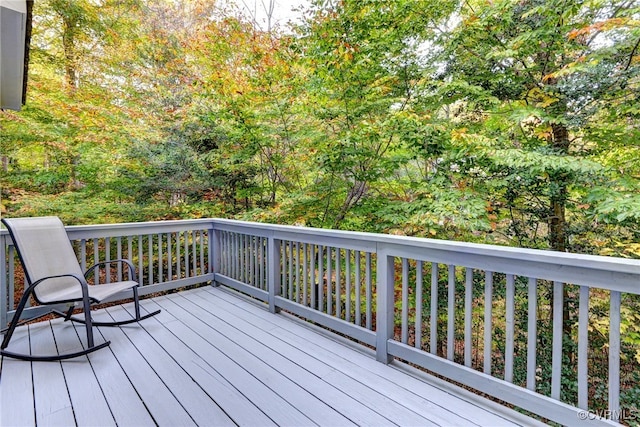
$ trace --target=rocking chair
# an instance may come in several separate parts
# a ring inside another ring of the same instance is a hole
[[[100,262],[91,267],[83,274],[63,224],[58,217],[37,217],[31,218],[2,219],[9,232],[25,272],[25,290],[8,328],[1,332],[6,332],[0,348],[0,355],[28,361],[55,361],[79,357],[110,345],[110,340],[98,345],[94,345],[93,326],[118,326],[136,322],[158,314],[160,310],[141,316],[138,294],[138,285],[135,269],[129,260],[123,259]],[[31,294],[40,305],[70,304],[66,314],[54,309],[36,318],[53,313],[69,321],[85,323],[87,339],[87,348],[77,352],[45,356],[21,354],[5,350],[17,326],[33,319],[19,320]],[[106,322],[93,322],[91,316],[91,304],[99,303],[109,297],[127,289],[132,289],[135,308],[135,317],[124,321]],[[109,267],[113,263],[120,263],[128,267],[129,280],[112,283],[95,285],[89,284],[86,279],[97,267],[105,265]],[[75,306],[82,304],[84,318],[72,316]]]

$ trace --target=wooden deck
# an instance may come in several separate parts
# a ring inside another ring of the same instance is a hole
[[[369,351],[285,315],[272,315],[265,308],[222,288],[205,287],[142,301],[146,310],[162,309],[162,313],[137,325],[115,328],[100,328],[95,341],[111,340],[111,346],[85,357],[68,361],[31,363],[7,359],[2,360],[0,375],[0,426],[52,425],[187,426],[241,425],[246,426],[287,425],[291,426],[322,425],[334,426],[355,425],[375,426],[384,425],[418,426],[441,425],[532,425],[534,421],[503,407],[421,373],[397,362],[387,365],[376,362]],[[57,320],[19,328],[8,349],[48,353],[78,349],[83,330]],[[94,318],[124,318],[132,306],[124,305],[97,311]]]

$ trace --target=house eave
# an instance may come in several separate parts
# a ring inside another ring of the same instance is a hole
[[[0,0],[0,108],[7,109],[19,110],[26,100],[26,90],[29,50],[32,1],[22,0]]]

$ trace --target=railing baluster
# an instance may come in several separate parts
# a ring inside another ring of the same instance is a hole
[[[253,237],[249,234],[245,234],[245,256],[246,268],[245,267],[246,274],[245,283],[252,286],[253,278],[252,280],[253,270],[252,266],[253,252]]]
[[[250,247],[250,267],[249,265],[250,273],[250,277],[249,284],[256,287],[256,276],[257,276],[256,272],[257,262],[256,263],[257,255],[257,239],[255,236],[251,236],[249,241]]]
[[[327,314],[332,315],[333,313],[333,274],[332,270],[333,266],[333,248],[329,246],[327,248],[327,294],[326,298],[327,304],[327,308],[326,310]]]
[[[578,407],[587,410],[588,408],[588,389],[589,385],[588,370],[588,341],[589,309],[589,287],[585,286],[580,286],[579,293],[578,349],[578,374],[577,378],[578,384]]]
[[[287,288],[287,279],[286,275],[287,267],[287,251],[288,241],[282,241],[281,246],[281,268],[280,272],[281,276],[281,292],[280,296],[285,296]]]
[[[236,241],[236,245],[235,260],[237,265],[235,279],[241,282],[245,281],[244,280],[244,263],[243,261],[244,253],[243,249],[244,235],[240,233],[235,233]]]
[[[221,269],[222,256],[221,251],[221,236],[219,231],[211,224],[207,231],[207,264],[206,273],[219,273]],[[213,285],[218,284],[214,282]]]
[[[611,415],[611,419],[615,421],[619,421],[621,416],[620,405],[620,353],[621,349],[620,336],[621,314],[621,293],[618,291],[611,291],[610,300],[610,312],[609,349],[609,374],[608,383],[609,389],[608,408]]]
[[[437,355],[438,338],[437,335],[438,306],[438,283],[439,279],[438,264],[434,262],[431,265],[431,295],[430,308],[431,306],[430,315],[430,353]]]
[[[465,273],[465,305],[464,316],[465,330],[464,334],[465,338],[464,349],[464,362],[465,366],[470,367],[472,366],[472,336],[473,296],[473,268],[466,268]]]
[[[294,267],[293,269],[294,261],[293,255],[294,241],[290,240],[287,245],[287,270],[285,273],[287,280],[283,285],[286,284],[285,295],[287,299],[292,300],[293,298],[293,275]]]
[[[185,230],[184,235],[184,258],[185,278],[191,277],[190,276],[190,269],[189,271],[190,264],[189,260],[191,255],[189,251],[189,238],[190,232]]]
[[[345,321],[351,322],[351,252],[348,248],[345,253]]]
[[[110,251],[111,250],[110,239],[108,236],[106,239],[105,237],[105,261],[108,261],[107,262],[111,260]],[[108,283],[107,284],[111,282],[110,277],[111,279],[111,266],[108,262],[105,265],[105,283]]]
[[[236,261],[238,266],[237,271],[237,280],[241,282],[245,282],[245,235],[241,233],[237,233],[237,248]]]
[[[140,285],[144,285],[144,280],[143,259],[143,239],[142,235],[138,235],[138,277]]]
[[[200,275],[202,275],[206,274],[205,263],[205,234],[204,230],[199,231],[200,251]]]
[[[416,280],[415,303],[415,323],[414,327],[415,337],[415,342],[414,344],[415,348],[420,349],[422,348],[422,319],[423,297],[422,293],[423,291],[423,261],[416,261]]]
[[[232,256],[233,274],[233,278],[240,281],[240,246],[239,241],[240,237],[238,233],[232,233]]]
[[[164,256],[163,245],[163,238],[161,233],[157,233],[158,247],[158,276],[157,282],[162,284],[163,280],[163,260]]]
[[[310,263],[311,261],[310,270],[310,284],[311,288],[310,291],[311,293],[310,298],[311,302],[311,306],[314,310],[317,309],[317,302],[318,286],[316,276],[316,245],[311,243],[310,248]]]
[[[99,261],[99,241],[98,237],[93,239],[94,260],[93,264],[96,265]],[[94,271],[94,283],[97,284],[99,283],[99,276],[100,268],[96,268]]]
[[[527,388],[532,391],[535,391],[536,387],[537,352],[537,278],[528,278],[528,316],[527,339]]]
[[[81,239],[80,242],[80,259],[81,269],[83,273],[87,270],[86,255],[87,257],[86,248],[86,239]]]
[[[365,290],[366,308],[366,327],[368,330],[372,330],[372,256],[370,252],[366,252],[365,263],[365,284],[366,288]]]
[[[320,288],[318,291],[318,310],[322,311],[324,306],[324,274],[324,268],[323,264],[324,256],[324,245],[318,246],[319,258],[318,266],[319,270],[318,281]],[[327,314],[331,314],[333,312],[332,307],[331,296],[333,292],[333,285],[331,279],[331,246],[327,246]]]
[[[489,375],[491,374],[492,366],[492,312],[493,290],[493,272],[489,271],[485,271],[485,278],[484,325],[484,367],[483,372]]]
[[[248,261],[247,263],[248,257],[248,235],[243,233],[239,234],[240,240],[240,244],[239,248],[240,252],[239,256],[240,268],[240,276],[239,280],[244,283],[248,283]]]
[[[116,240],[117,249],[117,259],[122,259],[122,239],[119,235]],[[118,282],[123,280],[122,275],[122,263],[118,263],[117,266],[117,278]]]
[[[308,283],[308,275],[309,271],[308,266],[308,244],[304,242],[303,247],[303,284],[302,297],[303,305],[308,306],[308,297],[307,293]]]
[[[227,232],[223,230],[214,229],[214,236],[217,236],[218,246],[219,252],[214,255],[214,260],[219,260],[219,271],[214,270],[214,272],[219,273],[222,275],[228,276],[228,270],[227,272],[228,263],[228,259],[227,255],[228,251],[226,241],[227,243]]]
[[[362,326],[361,307],[361,291],[362,287],[361,280],[361,253],[359,250],[355,252],[355,293],[356,291],[355,298],[356,298],[355,305],[355,321],[357,326]]]
[[[242,282],[247,284],[251,284],[251,236],[248,234],[242,234],[242,249],[243,253],[241,262],[244,264],[243,271]]]
[[[176,232],[176,240],[175,238],[176,244],[176,278],[179,279],[182,277],[182,267],[181,242],[181,232]]]
[[[408,339],[408,297],[409,275],[409,260],[406,258],[402,258],[402,285],[401,296],[402,300],[401,303],[401,342],[407,345]]]
[[[147,236],[148,246],[148,282],[150,285],[154,283],[153,274],[153,236],[154,235],[150,234]]]
[[[167,233],[167,270],[168,278],[169,280],[173,280],[173,272],[172,241],[172,233]]]
[[[506,332],[505,355],[505,368],[504,379],[509,382],[513,382],[514,354],[514,341],[515,319],[515,285],[514,276],[509,273],[506,277]]]
[[[255,242],[255,263],[256,261],[255,270],[255,276],[256,286],[261,289],[265,289],[263,282],[263,267],[264,265],[262,252],[263,244],[263,237],[256,237]]]
[[[267,290],[266,268],[267,264],[267,259],[265,254],[267,241],[263,236],[260,241],[260,255],[261,259],[260,266],[261,281],[262,289]]]
[[[11,245],[8,249],[8,263],[9,261],[8,269],[9,279],[8,284],[9,298],[9,309],[12,310],[15,308],[15,303],[14,299],[15,289],[15,246]],[[6,322],[2,323],[2,329],[6,324]],[[2,259],[3,266],[4,264],[4,256]],[[26,277],[25,280],[25,286],[26,284]],[[3,295],[3,300],[4,298],[4,292]]]
[[[192,244],[192,252],[191,250],[192,258],[192,266],[191,275],[196,277],[197,273],[197,262],[198,254],[196,241],[197,237],[197,231],[193,230],[189,233],[191,234]]]
[[[238,234],[234,232],[235,233],[231,233],[231,264],[233,268],[232,273],[232,277],[237,280],[239,280],[239,249],[238,238],[239,240]]]
[[[237,234],[231,231],[229,236],[230,240],[230,276],[234,279],[238,279],[237,274],[238,268],[237,261],[238,257],[237,246]]]
[[[300,242],[295,242],[295,289],[294,298],[295,302],[299,303],[300,301],[300,246]]]
[[[132,266],[134,261],[133,252],[133,236],[127,236],[127,258],[132,264]],[[131,276],[132,272],[128,270],[128,279],[126,280],[131,280],[132,274]]]
[[[294,246],[292,241],[290,241],[288,247],[288,294],[287,296],[289,300],[293,300],[293,267],[294,263],[293,254],[293,248]]]
[[[452,361],[454,360],[455,340],[455,265],[448,265],[448,306],[447,317],[448,315],[447,324],[447,359]]]
[[[335,299],[336,317],[341,319],[341,310],[342,306],[341,301],[341,289],[342,285],[341,274],[341,250],[338,246],[335,253],[336,255],[336,274],[335,272],[336,277],[335,290],[336,295]]]
[[[552,313],[553,317],[552,359],[552,372],[551,397],[558,400],[560,399],[561,387],[563,336],[563,283],[559,282],[554,282],[553,287],[553,309]]]
[[[14,309],[13,304],[15,291],[10,284],[16,274],[9,274],[10,269],[11,259],[7,258],[10,247],[8,243],[9,238],[6,234],[5,236],[0,236],[0,324],[4,329],[4,325],[8,325],[8,312]]]
[[[235,269],[235,263],[234,256],[235,258],[234,247],[234,234],[230,232],[226,232],[226,245],[227,267],[227,275],[233,278],[234,273]]]
[[[252,280],[251,284],[257,288],[261,288],[260,275],[260,254],[259,250],[260,244],[260,237],[254,235],[251,242],[252,247],[251,252],[252,250]]]

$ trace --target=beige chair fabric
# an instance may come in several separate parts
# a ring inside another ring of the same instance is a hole
[[[30,283],[34,283],[42,278],[67,274],[73,274],[80,278],[84,276],[63,224],[58,217],[39,217],[37,218],[25,218],[5,219],[12,229],[16,245],[19,249]],[[33,290],[39,303],[48,303],[74,301],[82,300],[82,293],[80,283],[74,277],[63,277],[45,280]],[[115,283],[96,285],[89,285],[89,297],[95,302],[99,302],[123,290],[129,289],[139,284],[133,281],[124,281]]]

